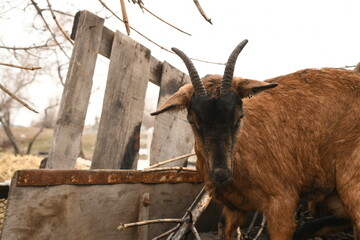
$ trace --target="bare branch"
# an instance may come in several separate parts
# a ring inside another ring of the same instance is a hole
[[[11,92],[1,84],[0,85],[0,89],[1,89],[10,96],[24,106],[30,110],[36,113],[39,113],[31,107],[19,98],[14,94]]]
[[[29,50],[43,48],[48,48],[53,47],[58,45],[56,44],[49,44],[45,43],[47,44],[34,46],[24,47],[12,47],[4,46],[0,46],[0,50],[2,47],[2,49],[13,50],[13,51],[22,50],[26,51]]]
[[[191,154],[186,154],[181,156],[170,159],[165,161],[159,162],[150,166],[147,168],[145,169],[152,169],[165,164],[176,161],[192,156],[196,155],[193,153],[189,153]]]
[[[38,70],[42,68],[40,67],[29,67],[21,66],[10,64],[0,62],[0,65],[11,67],[22,69],[26,70],[30,70],[34,71],[32,70]]]
[[[130,27],[127,14],[126,8],[124,0],[120,0],[122,14],[123,18],[123,22],[124,24],[128,35],[130,35]]]
[[[211,19],[207,17],[207,16],[200,5],[201,4],[197,1],[199,0],[193,0],[196,6],[200,13],[205,19],[207,21],[211,24],[212,24]]]
[[[122,230],[126,228],[134,227],[151,224],[164,223],[181,223],[184,221],[181,219],[156,219],[154,220],[149,220],[137,222],[124,224],[122,222],[117,228],[117,230]]]
[[[38,131],[33,137],[29,143],[28,146],[26,154],[29,155],[31,151],[33,144],[42,132],[43,131],[45,127],[45,123],[47,119],[48,114],[48,110],[55,107],[59,105],[59,103],[56,103],[56,104],[49,106],[46,108],[45,107],[44,113],[44,117],[43,122],[39,130]]]
[[[259,213],[260,212],[256,211],[247,230],[248,231],[244,234],[247,235],[251,232],[251,231],[257,219]]]
[[[257,234],[254,238],[254,240],[257,240],[260,236],[265,226],[266,222],[266,216],[263,214],[261,225],[261,226]]]
[[[69,35],[65,32],[57,20],[57,19],[52,8],[49,0],[47,0],[48,6],[52,16],[55,22],[59,29],[67,40],[73,45],[74,44],[72,40]]]
[[[170,50],[160,45],[147,37],[132,27],[130,25],[131,30],[132,30],[147,40],[153,44],[157,46],[163,50],[164,50],[170,53],[175,54]],[[122,22],[125,22],[114,12],[101,0],[98,1],[110,12],[119,20]],[[205,63],[221,65],[226,65],[226,63],[221,63],[211,62],[203,60],[191,58],[189,58],[195,61],[197,61]]]
[[[166,167],[162,168],[148,169],[146,169],[142,170],[145,172],[153,172],[167,170],[177,170],[178,172],[183,171],[197,172],[196,171],[196,169],[181,167]]]
[[[191,34],[186,32],[171,24],[159,17],[148,9],[146,8],[142,2],[143,1],[137,0],[135,0],[134,3],[139,5],[141,9],[142,9],[146,11],[153,16],[164,23],[177,30],[181,32],[190,36],[191,36]]]
[[[50,33],[57,45],[58,45],[60,49],[65,55],[69,60],[70,58],[62,47],[60,43],[57,40],[55,35],[52,31],[50,27],[42,14],[42,12],[40,8],[38,7],[37,3],[33,0],[31,0],[31,2],[36,9],[38,13],[42,19],[45,24],[46,27]]]
[[[171,229],[167,231],[152,239],[153,240],[158,240],[172,233],[173,233],[179,229],[180,225],[179,223],[178,225]]]

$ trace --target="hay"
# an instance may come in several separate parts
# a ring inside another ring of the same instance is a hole
[[[15,171],[21,169],[35,169],[39,168],[40,163],[43,158],[43,157],[34,156],[30,155],[19,156],[15,156],[11,154],[7,153],[4,153],[0,154],[0,182],[4,182],[6,180],[10,180],[12,177]]]
[[[38,169],[40,165],[41,160],[45,158],[43,157],[35,156],[33,155],[15,156],[13,154],[5,153],[1,153],[0,156],[0,183],[11,179],[13,175],[16,170],[25,169]],[[89,165],[81,162],[77,161],[75,169],[89,169]]]

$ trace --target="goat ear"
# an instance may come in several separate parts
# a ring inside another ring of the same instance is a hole
[[[187,108],[187,107],[194,92],[193,87],[191,84],[187,84],[183,86],[178,90],[178,91],[162,104],[155,112],[151,113],[149,114],[153,116],[168,111],[178,111]]]
[[[240,96],[240,97],[244,98],[246,97],[250,97],[259,93],[265,90],[273,88],[277,86],[279,84],[275,83],[272,83],[254,80],[253,80],[238,78],[237,77],[233,79],[233,86]]]

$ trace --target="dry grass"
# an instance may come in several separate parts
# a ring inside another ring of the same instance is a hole
[[[15,156],[13,154],[5,153],[0,153],[0,182],[4,182],[6,180],[10,180],[16,170],[25,169],[38,169],[41,161],[44,157],[34,156],[33,155]],[[77,162],[75,168],[78,169],[89,169],[89,166],[78,161]]]
[[[35,169],[39,168],[40,163],[43,158],[38,156],[27,155],[23,156],[14,156],[13,154],[5,153],[1,153],[0,156],[0,167],[1,165],[0,174],[0,182],[11,179],[13,174],[16,170],[23,169]]]

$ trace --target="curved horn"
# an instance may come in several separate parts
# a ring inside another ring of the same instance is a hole
[[[195,67],[189,57],[186,56],[185,53],[180,50],[176,48],[172,48],[173,51],[182,59],[186,66],[189,73],[192,84],[194,88],[195,95],[202,96],[206,96],[206,91],[202,82],[200,79],[200,78]]]
[[[232,86],[232,82],[234,71],[236,61],[238,56],[247,43],[249,41],[246,39],[239,44],[237,46],[233,51],[230,56],[226,65],[224,73],[223,78],[221,85],[220,94],[222,94],[226,93],[230,91]]]

